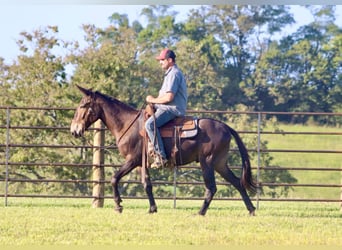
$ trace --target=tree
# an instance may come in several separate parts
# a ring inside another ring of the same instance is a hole
[[[207,37],[212,37],[220,47],[221,60],[216,56],[212,57],[212,55],[217,55],[217,51],[207,56],[212,59],[212,65],[221,65],[214,67],[219,77],[222,86],[219,97],[223,107],[232,106],[241,103],[248,105],[254,105],[246,97],[244,89],[252,77],[254,69],[258,59],[264,51],[264,44],[260,39],[266,39],[267,33],[269,37],[286,25],[294,22],[294,21],[286,6],[256,6],[233,5],[206,6],[192,12],[184,27],[184,34],[199,42]]]
[[[148,7],[143,9],[141,15],[146,17],[147,21],[146,27],[139,32],[138,40],[140,44],[145,45],[143,48],[147,48],[155,54],[160,48],[171,47],[179,40],[178,32],[179,28],[179,25],[175,23],[175,17],[178,13],[170,10],[171,6],[169,5],[151,5]]]
[[[143,72],[139,70],[137,56],[138,58],[138,45],[136,42],[137,33],[131,27],[127,27],[126,22],[122,22],[126,25],[120,26],[120,21],[118,25],[112,25],[104,29],[97,28],[92,25],[87,25],[83,27],[88,40],[88,46],[83,49],[77,49],[71,53],[68,59],[76,68],[72,79],[72,83],[94,88],[107,94],[116,97],[120,100],[135,106],[140,103],[143,97],[143,92],[139,90],[144,87]]]
[[[61,49],[67,49],[69,45],[58,38],[58,28],[53,25],[33,31],[32,33],[22,32],[18,44],[22,53],[12,65],[6,66],[2,64],[5,73],[2,76],[2,87],[7,89],[5,91],[7,97],[1,100],[2,105],[18,107],[46,107],[46,109],[32,110],[13,110],[11,114],[11,126],[57,126],[59,127],[68,126],[72,117],[70,113],[64,110],[59,110],[49,109],[49,107],[64,107],[71,104],[67,97],[69,92],[65,69],[65,63],[62,56],[57,56],[55,51]],[[84,176],[88,171],[65,168],[49,168],[39,167],[41,162],[55,162],[72,161],[80,157],[71,150],[35,147],[28,149],[17,147],[11,148],[10,157],[10,161],[21,163],[31,163],[31,165],[23,165],[16,168],[11,168],[10,176],[19,176],[29,178],[47,179],[52,178],[75,178],[75,176]],[[52,143],[57,144],[72,143],[72,139],[68,134],[64,134],[52,129],[41,130],[33,129],[17,129],[15,133],[11,133],[10,138],[12,144],[45,144]],[[42,191],[42,186],[32,184],[32,189],[36,191]]]
[[[254,79],[249,82],[251,87],[246,93],[253,98],[253,102],[260,102],[260,109],[270,108],[268,110],[295,111],[312,111],[331,112],[334,104],[338,103],[337,98],[341,83],[339,79],[341,74],[341,68],[337,61],[340,57],[340,53],[335,40],[341,32],[333,22],[332,13],[328,12],[328,19],[323,19],[321,11],[315,12],[320,14],[313,23],[299,28],[293,35],[284,38],[277,42],[275,41],[271,43],[268,50],[263,54],[258,62],[255,72]],[[258,90],[257,95],[253,93],[254,88]],[[323,8],[326,14],[327,9]],[[267,106],[262,105],[265,99],[264,105],[269,105]]]

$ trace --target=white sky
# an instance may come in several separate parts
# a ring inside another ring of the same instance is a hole
[[[136,20],[143,21],[139,14],[144,5],[71,5],[50,5],[0,5],[1,10],[0,19],[0,32],[1,36],[0,43],[0,57],[4,58],[5,62],[9,63],[16,58],[19,52],[16,42],[19,38],[19,33],[23,31],[31,32],[41,27],[45,27],[49,25],[57,25],[59,28],[59,36],[62,40],[73,41],[83,41],[83,32],[81,28],[81,24],[93,24],[98,27],[103,27],[109,26],[108,17],[115,12],[128,14],[130,22]],[[294,31],[297,27],[312,21],[311,16],[307,10],[294,4],[294,16],[299,25],[293,27],[289,27],[285,32],[289,34]],[[178,18],[183,19],[187,17],[189,10],[196,7],[195,5],[175,5],[173,9],[179,12]],[[342,28],[342,5],[338,5],[336,13],[340,13],[336,22]]]

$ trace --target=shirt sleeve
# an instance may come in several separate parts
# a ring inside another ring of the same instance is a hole
[[[168,75],[165,80],[165,90],[164,88],[165,93],[168,92],[177,93],[179,85],[179,78],[177,76],[176,72],[169,72],[172,73]]]

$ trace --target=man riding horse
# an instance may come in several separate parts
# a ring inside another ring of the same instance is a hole
[[[146,98],[146,102],[154,104],[155,114],[148,118],[145,124],[145,128],[148,136],[154,148],[155,153],[154,156],[154,161],[151,165],[152,168],[158,168],[166,165],[168,161],[163,142],[160,133],[159,128],[174,118],[185,115],[187,106],[187,87],[185,79],[182,72],[178,67],[175,60],[176,56],[172,50],[164,49],[156,58],[159,62],[163,70],[165,70],[164,79],[163,83],[159,91],[158,97],[154,97],[149,94]]]
[[[122,201],[119,190],[119,183],[122,178],[136,168],[144,164],[142,151],[145,141],[139,132],[145,127],[155,149],[165,159],[156,159],[152,167],[159,167],[167,163],[166,157],[173,154],[174,166],[182,166],[195,161],[199,162],[205,185],[205,194],[203,204],[199,211],[199,215],[205,215],[214,196],[217,191],[215,176],[215,172],[221,175],[226,181],[231,183],[239,192],[250,215],[255,215],[255,208],[247,193],[247,189],[255,194],[257,187],[253,180],[250,161],[247,149],[237,132],[224,122],[211,118],[196,118],[196,132],[187,137],[182,137],[182,133],[190,131],[179,130],[178,137],[177,150],[173,152],[175,141],[173,137],[166,137],[162,140],[159,129],[164,130],[165,125],[178,116],[184,116],[187,102],[187,89],[183,75],[176,65],[174,52],[168,49],[164,49],[157,58],[165,72],[164,82],[157,97],[147,96],[146,101],[154,104],[157,109],[155,115],[150,117],[144,125],[145,117],[143,110],[137,110],[113,97],[78,86],[78,88],[84,95],[75,111],[70,127],[70,133],[76,137],[83,136],[86,130],[99,118],[111,132],[115,139],[118,150],[125,160],[119,170],[115,172],[111,180],[115,205],[115,211],[123,212]],[[234,138],[240,154],[242,171],[239,179],[228,166],[228,153],[230,149],[230,141]],[[142,182],[150,204],[149,213],[157,213],[157,207],[152,190],[152,183],[148,168],[142,168],[147,172],[142,177]],[[155,122],[157,130],[153,128]]]

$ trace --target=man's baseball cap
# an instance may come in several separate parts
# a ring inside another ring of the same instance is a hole
[[[158,60],[162,60],[170,58],[175,59],[176,57],[175,53],[171,50],[166,48],[167,49],[163,49],[160,54],[160,55],[155,58]]]

